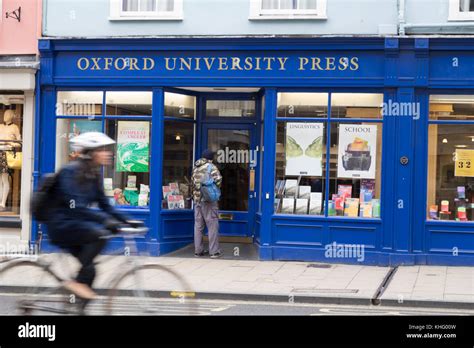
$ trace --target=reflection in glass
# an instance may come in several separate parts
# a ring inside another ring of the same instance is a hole
[[[470,95],[430,95],[430,119],[435,120],[450,120],[454,121],[469,120],[474,120],[474,96]]]
[[[256,105],[255,100],[208,100],[206,103],[206,116],[209,117],[255,117],[255,111]]]
[[[96,116],[102,114],[103,92],[99,91],[58,91],[57,96],[56,115],[64,115],[71,116],[69,115],[84,116]]]
[[[195,115],[195,107],[196,97],[192,96],[181,94],[165,92],[164,103],[164,110],[165,116],[174,117],[179,117],[190,118],[194,119]]]
[[[305,117],[326,118],[328,110],[328,93],[278,93],[278,117]]]
[[[378,119],[382,118],[383,94],[357,93],[331,93],[331,118],[371,118]]]
[[[152,115],[152,92],[141,91],[139,92],[112,92],[108,91],[106,94],[106,115]]]
[[[210,129],[208,132],[208,148],[212,150],[216,155],[214,162],[223,176],[221,191],[221,199],[219,202],[219,209],[230,211],[248,211],[249,181],[249,164],[250,144],[250,132],[246,130]]]

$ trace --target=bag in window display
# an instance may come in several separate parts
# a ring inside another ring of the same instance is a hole
[[[370,169],[372,158],[370,152],[370,146],[368,146],[367,142],[357,137],[352,144],[348,144],[345,152],[342,158],[343,166],[345,170],[356,171],[369,171]]]

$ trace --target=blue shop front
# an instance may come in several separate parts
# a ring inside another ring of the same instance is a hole
[[[193,243],[193,216],[190,179],[193,163],[207,147],[214,151],[216,164],[223,175],[222,197],[219,206],[220,232],[223,239],[245,240],[255,244],[261,260],[296,260],[384,265],[417,264],[474,265],[474,43],[471,39],[385,38],[228,38],[224,39],[43,39],[38,43],[41,55],[40,90],[35,140],[35,180],[45,173],[53,172],[76,156],[68,141],[75,135],[90,131],[103,131],[116,140],[113,165],[104,169],[104,189],[112,204],[149,225],[150,231],[139,246],[158,256]],[[123,241],[119,237],[110,243],[110,250],[123,248]],[[41,227],[34,223],[32,234],[33,242]]]

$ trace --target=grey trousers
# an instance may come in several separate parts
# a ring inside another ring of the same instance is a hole
[[[204,251],[203,238],[203,231],[207,225],[209,241],[209,251],[210,255],[220,252],[218,231],[219,233],[218,206],[218,202],[201,202],[196,204],[195,203],[194,214],[195,221],[194,232],[195,253],[200,253]]]

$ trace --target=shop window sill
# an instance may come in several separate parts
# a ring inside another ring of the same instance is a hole
[[[21,229],[22,227],[22,222],[20,218],[21,217],[0,217],[0,228],[16,228]]]
[[[173,215],[180,214],[193,213],[193,209],[171,209],[173,210],[167,209],[163,209],[161,212],[161,214],[166,215]]]
[[[460,227],[464,227],[473,228],[474,226],[474,222],[472,221],[462,221],[442,220],[425,220],[427,226],[445,226]]]
[[[149,207],[137,208],[124,207],[116,206],[115,208],[121,212],[125,213],[134,214],[139,214],[146,215],[150,214],[150,210]]]
[[[283,214],[274,214],[273,217],[277,219],[279,218],[295,220],[307,219],[308,220],[323,221],[332,222],[337,221],[358,223],[362,222],[377,223],[382,223],[382,219],[378,218],[356,218],[337,216],[331,216],[327,217],[320,215],[305,215]]]

